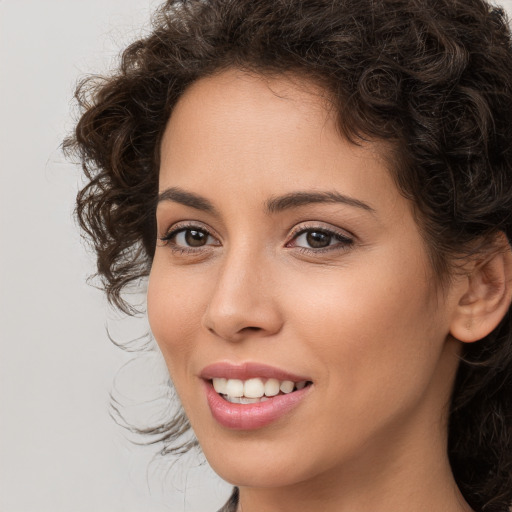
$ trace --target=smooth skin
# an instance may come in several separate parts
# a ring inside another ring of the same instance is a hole
[[[196,82],[185,92],[172,113],[161,144],[160,201],[157,209],[158,241],[148,289],[148,313],[151,326],[192,427],[211,466],[223,478],[240,487],[242,512],[288,511],[385,512],[457,512],[470,510],[456,487],[447,458],[447,408],[457,366],[461,342],[479,339],[493,329],[510,303],[510,291],[503,276],[510,271],[510,255],[502,253],[452,278],[445,290],[438,286],[430,265],[425,243],[412,215],[411,204],[399,192],[388,169],[386,145],[375,142],[357,146],[341,138],[320,88],[293,76],[267,77],[230,70]],[[241,363],[250,361],[263,363],[311,378],[312,389],[298,407],[266,427],[249,431],[231,430],[217,423],[209,410],[200,373],[205,366],[217,362]]]

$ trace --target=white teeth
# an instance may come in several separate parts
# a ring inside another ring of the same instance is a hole
[[[280,389],[280,384],[278,380],[277,379],[273,379],[271,378],[266,381],[264,388],[264,392],[265,396],[270,397],[275,396],[279,393]]]
[[[242,397],[244,394],[244,385],[243,381],[236,379],[228,379],[226,385],[225,394],[231,397]]]
[[[290,381],[282,381],[280,385],[280,390],[284,393],[286,394],[292,392],[294,388],[295,385],[294,382]]]
[[[216,392],[220,394],[226,394],[226,389],[227,379],[223,378],[213,378],[213,386]]]
[[[247,404],[248,404],[258,403],[264,399],[254,398],[238,397],[234,397],[226,396],[226,400],[232,403]]]
[[[212,380],[213,386],[216,392],[224,396],[229,402],[246,404],[255,403],[268,400],[268,397],[272,397],[277,395],[281,392],[287,394],[295,390],[302,390],[306,385],[308,381],[300,381],[296,383],[289,380],[282,381],[272,378],[266,380],[259,378],[252,378],[245,381],[238,379],[214,378]]]
[[[244,396],[248,398],[261,398],[265,393],[265,387],[261,379],[257,378],[253,378],[248,380],[244,384]]]

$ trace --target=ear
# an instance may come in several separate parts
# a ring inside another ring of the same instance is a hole
[[[461,341],[468,343],[480,340],[489,334],[496,328],[507,312],[510,306],[512,298],[512,251],[505,235],[501,232],[497,237],[492,250],[473,262],[471,268],[466,277],[467,281],[456,307],[456,312],[452,320],[450,332],[452,336]]]

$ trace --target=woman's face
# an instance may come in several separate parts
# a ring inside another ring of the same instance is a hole
[[[435,284],[424,245],[407,200],[398,191],[385,162],[385,146],[373,143],[356,146],[341,138],[316,86],[285,77],[268,79],[232,70],[198,81],[187,90],[173,112],[163,137],[157,214],[158,240],[148,291],[149,321],[185,410],[205,454],[214,469],[227,480],[240,485],[272,487],[322,479],[330,472],[360,474],[411,457],[411,446],[419,454],[444,450],[445,423],[442,419],[457,364],[455,343],[448,335],[457,297],[453,287],[441,294]]]

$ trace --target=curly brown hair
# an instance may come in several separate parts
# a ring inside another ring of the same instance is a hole
[[[328,92],[339,119],[340,133],[356,144],[361,139],[386,140],[394,149],[396,181],[403,194],[414,202],[418,222],[428,246],[433,267],[440,280],[449,275],[455,255],[466,254],[476,240],[487,242],[500,231],[512,239],[512,41],[504,11],[477,0],[169,0],[156,12],[152,33],[125,49],[119,69],[110,76],[86,78],[76,90],[82,113],[74,134],[64,142],[65,150],[78,155],[88,181],[77,197],[77,218],[97,253],[98,272],[110,301],[126,312],[133,312],[121,295],[126,286],[148,275],[156,245],[155,204],[157,200],[160,140],[172,110],[187,87],[200,78],[233,67],[264,74],[296,73],[319,84]],[[450,410],[448,451],[455,478],[467,502],[477,511],[507,512],[512,504],[512,321],[509,313],[492,333],[475,344],[466,344],[458,372]],[[169,445],[187,429],[187,422],[182,417],[148,430]]]

